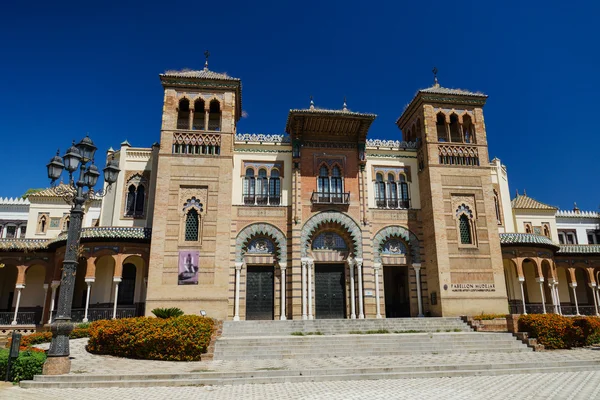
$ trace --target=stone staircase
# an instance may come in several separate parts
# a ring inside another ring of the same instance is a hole
[[[509,333],[473,332],[469,326],[457,318],[415,318],[410,319],[329,320],[294,321],[258,321],[224,322],[221,337],[216,340],[213,361],[204,361],[185,371],[169,368],[174,363],[166,363],[160,368],[145,369],[143,360],[135,371],[108,374],[90,373],[74,373],[62,376],[35,376],[34,381],[21,381],[22,388],[152,387],[157,386],[215,385],[259,383],[306,382],[323,381],[465,376],[600,370],[600,360],[594,358],[577,360],[555,357],[550,353],[536,353]]]
[[[440,354],[461,352],[476,353],[513,352],[530,351],[526,346],[507,333],[473,333],[470,327],[459,319],[453,318],[409,319],[327,320],[295,321],[270,321],[224,322],[223,335],[215,342],[214,360],[290,359],[309,358],[394,356],[416,354]]]

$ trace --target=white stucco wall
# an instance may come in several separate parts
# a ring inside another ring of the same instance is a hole
[[[595,230],[599,229],[600,223],[600,218],[590,217],[564,217],[559,215],[565,212],[558,211],[556,219],[557,229],[562,230],[560,229],[576,230],[577,242],[579,244],[590,244],[587,236],[587,232],[591,230]]]
[[[542,223],[550,223],[551,239],[556,243],[558,243],[558,237],[555,213],[554,210],[519,210],[514,210],[516,228],[516,232],[521,233],[526,233],[525,228],[525,222],[531,223],[532,227],[538,226],[542,226]]]
[[[508,177],[506,166],[501,163],[500,159],[496,158],[491,163],[491,167],[492,183],[498,184],[499,189],[500,205],[502,212],[503,219],[502,221],[503,225],[499,227],[499,233],[511,233],[516,232],[514,218],[512,210],[510,192]]]

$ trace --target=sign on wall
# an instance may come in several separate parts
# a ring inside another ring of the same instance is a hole
[[[183,285],[198,284],[199,256],[199,251],[195,250],[180,250],[179,253],[178,284]]]

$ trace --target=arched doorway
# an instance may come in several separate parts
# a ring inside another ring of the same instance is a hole
[[[509,309],[511,314],[524,314],[523,303],[524,303],[521,292],[521,284],[519,280],[516,264],[514,260],[504,258],[503,261],[506,289],[509,303]]]
[[[14,305],[15,293],[15,287],[17,279],[18,271],[16,266],[10,264],[6,264],[2,263],[2,268],[0,268],[0,311],[4,312],[8,312],[12,311]]]
[[[286,320],[286,293],[287,289],[286,278],[287,243],[284,234],[273,225],[261,223],[248,225],[241,230],[236,239],[235,289],[233,302],[234,320],[240,320],[240,311],[246,320],[273,320],[277,314],[281,320]]]

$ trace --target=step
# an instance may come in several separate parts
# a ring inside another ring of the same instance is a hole
[[[448,377],[537,373],[593,371],[600,370],[600,361],[564,361],[562,362],[550,362],[541,367],[538,362],[507,363],[428,365],[381,367],[281,370],[275,369],[251,371],[181,373],[175,374],[83,375],[44,376],[36,375],[32,381],[21,381],[20,386],[24,388],[83,388],[128,387],[184,386],[193,385],[232,385],[258,383],[308,382],[325,381],[392,379]]]

